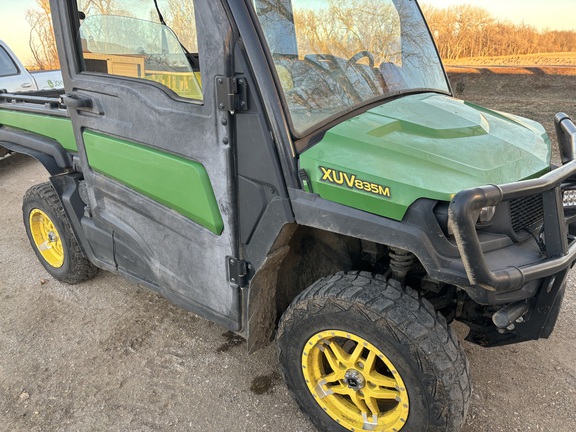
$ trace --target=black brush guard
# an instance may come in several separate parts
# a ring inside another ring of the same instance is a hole
[[[530,281],[540,280],[540,288],[534,298],[526,301],[529,307],[525,316],[507,329],[472,327],[468,339],[476,343],[486,346],[500,345],[549,336],[553,329],[557,319],[564,295],[566,275],[576,260],[576,239],[570,235],[570,223],[576,225],[576,217],[564,210],[562,192],[563,186],[576,184],[576,128],[570,118],[564,114],[559,114],[555,118],[561,152],[564,164],[539,178],[502,185],[488,185],[462,191],[455,196],[449,207],[449,226],[453,232],[470,285],[494,292],[517,290]],[[477,219],[482,208],[497,205],[504,201],[508,201],[537,195],[541,196],[544,210],[543,231],[546,247],[541,259],[525,265],[494,268],[494,264],[489,265],[481,246],[476,228]]]

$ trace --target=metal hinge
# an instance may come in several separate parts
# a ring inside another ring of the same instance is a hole
[[[247,96],[247,87],[246,80],[243,76],[233,77],[216,76],[216,80],[217,102],[219,110],[228,111],[233,114],[237,111],[244,111],[248,109]]]
[[[252,275],[252,271],[253,269],[251,264],[245,261],[240,260],[232,257],[227,257],[228,269],[228,274],[229,282],[240,287],[248,286],[249,279]]]

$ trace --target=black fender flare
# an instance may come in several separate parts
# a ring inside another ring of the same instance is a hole
[[[60,143],[53,139],[36,134],[9,127],[0,127],[0,146],[1,146],[13,152],[29,155],[39,161],[47,170],[52,176],[71,171],[73,165],[72,156]]]

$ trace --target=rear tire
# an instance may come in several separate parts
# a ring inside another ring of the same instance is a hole
[[[410,288],[402,289],[398,283],[364,273],[339,274],[319,280],[297,297],[281,318],[277,335],[281,368],[290,391],[301,408],[321,431],[359,431],[364,430],[413,432],[459,431],[465,421],[471,391],[468,363],[455,335],[442,316],[436,313],[431,304]]]
[[[28,237],[36,255],[48,273],[58,280],[70,284],[78,283],[92,278],[97,272],[98,268],[88,261],[77,240],[66,214],[56,193],[51,184],[47,182],[34,186],[27,191],[23,200],[23,219]]]

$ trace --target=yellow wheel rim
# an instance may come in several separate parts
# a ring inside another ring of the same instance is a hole
[[[49,217],[42,210],[34,209],[30,212],[29,219],[30,230],[35,245],[37,249],[48,264],[55,268],[60,268],[64,263],[64,252],[60,234]]]
[[[354,334],[336,330],[328,330],[317,333],[307,341],[302,355],[302,369],[308,388],[321,408],[340,425],[351,431],[371,430],[376,431],[400,431],[406,423],[409,412],[409,400],[406,387],[397,369],[385,355],[369,342]]]

